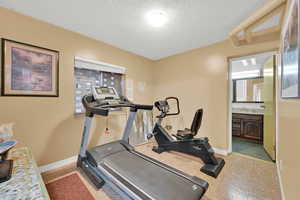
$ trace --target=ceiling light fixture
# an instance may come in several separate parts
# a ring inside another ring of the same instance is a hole
[[[148,13],[146,17],[147,17],[148,23],[154,27],[160,27],[164,25],[167,21],[167,17],[165,13],[164,12],[159,10],[154,10],[156,11],[152,11]]]
[[[252,65],[256,65],[257,63],[256,64],[256,59],[254,58],[251,59]]]
[[[248,66],[248,64],[247,60],[242,60],[242,62],[244,66]]]

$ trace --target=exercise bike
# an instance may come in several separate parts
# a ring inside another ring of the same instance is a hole
[[[203,109],[198,109],[195,114],[193,122],[190,129],[178,130],[177,135],[173,134],[176,140],[171,137],[161,124],[163,119],[168,116],[175,115],[179,115],[180,111],[178,98],[174,97],[168,97],[164,100],[156,101],[154,105],[161,113],[157,116],[158,120],[155,125],[152,134],[148,136],[149,139],[154,136],[157,142],[158,146],[154,146],[152,150],[157,153],[161,153],[165,151],[175,151],[199,157],[204,163],[204,166],[200,170],[204,173],[208,175],[216,178],[218,176],[225,164],[224,158],[218,158],[214,156],[214,151],[210,145],[207,137],[201,138],[194,138],[196,135],[201,125],[203,113]],[[169,113],[170,106],[169,105],[168,100],[175,100],[177,105],[177,112],[173,113]]]

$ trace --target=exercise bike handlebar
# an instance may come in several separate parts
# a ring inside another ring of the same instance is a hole
[[[165,118],[167,116],[176,115],[180,114],[179,99],[176,97],[169,97],[165,98],[165,100],[157,101],[156,101],[154,105],[156,106],[156,108],[162,113],[156,118]],[[174,113],[169,113],[169,105],[168,100],[175,100],[177,105],[177,111]]]
[[[177,115],[181,114],[180,113],[179,100],[177,97],[168,97],[165,99],[168,103],[168,100],[173,100],[171,99],[176,100],[177,108],[177,112],[173,113],[167,113],[166,116]]]

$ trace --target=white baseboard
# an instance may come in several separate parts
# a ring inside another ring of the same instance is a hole
[[[214,152],[217,154],[223,155],[226,156],[228,155],[228,151],[226,150],[224,150],[216,148],[213,147]]]
[[[51,163],[47,165],[40,166],[39,169],[41,173],[56,169],[72,163],[76,162],[78,156],[76,155],[77,156],[70,157],[66,159]]]
[[[281,195],[281,199],[283,200],[287,199],[285,197],[283,186],[281,175],[280,171],[279,162],[276,162],[277,175],[278,175],[279,182]]]

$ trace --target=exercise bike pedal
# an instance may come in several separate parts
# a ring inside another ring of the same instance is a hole
[[[225,162],[223,158],[216,158],[218,163],[217,165],[207,164],[206,164],[199,170],[202,172],[206,174],[215,178],[219,177],[218,176],[225,164]]]
[[[153,151],[159,154],[165,151],[165,149],[160,147],[155,146],[152,148],[152,152]]]

